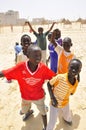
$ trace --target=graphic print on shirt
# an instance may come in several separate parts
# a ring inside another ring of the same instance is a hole
[[[34,85],[41,81],[41,79],[39,78],[29,77],[31,78],[23,78],[23,81],[24,79],[26,83],[33,86]]]

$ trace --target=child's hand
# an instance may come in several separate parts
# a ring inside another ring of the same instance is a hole
[[[55,97],[53,97],[53,99],[51,101],[52,104],[55,108],[58,104],[58,103]]]
[[[25,25],[28,25],[29,23],[29,21],[25,21]]]
[[[56,24],[56,22],[53,22],[53,24]]]

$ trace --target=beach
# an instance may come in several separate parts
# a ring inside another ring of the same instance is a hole
[[[76,93],[72,96],[70,96],[70,107],[72,111],[73,120],[73,124],[72,126],[68,126],[62,119],[61,113],[57,120],[57,124],[55,130],[86,130],[85,121],[86,123],[86,77],[85,79],[86,68],[86,26],[82,26],[82,28],[77,22],[76,26],[75,24],[71,26],[56,25],[54,28],[58,28],[61,30],[62,34],[62,38],[69,36],[72,40],[73,45],[72,48],[72,52],[73,50],[77,58],[79,58],[82,62],[82,70],[80,76],[80,82],[77,88]],[[11,83],[7,83],[6,79],[1,77],[0,82],[0,126],[0,130],[42,130],[42,122],[40,114],[35,105],[33,103],[32,107],[34,110],[34,115],[29,119],[25,122],[22,121],[22,117],[19,113],[19,112],[21,108],[21,97],[18,84],[16,80],[15,82],[14,79]],[[20,44],[20,39],[23,34],[25,34],[25,33],[30,35],[32,39],[32,41],[35,41],[35,36],[34,38],[33,33],[28,32],[29,29],[26,27],[16,27],[15,25],[13,32],[10,31],[10,27],[5,27],[0,29],[0,70],[5,69],[11,67],[15,65],[15,52],[14,50],[15,42],[19,42]],[[46,82],[43,86],[46,92],[46,97],[45,102],[49,107],[49,102],[50,100],[49,95],[47,89]],[[48,26],[44,26],[45,30],[49,29],[48,28]],[[49,111],[47,112],[48,118],[49,121]],[[47,56],[48,54],[48,49],[47,51]],[[35,27],[36,29],[38,28],[36,27]]]

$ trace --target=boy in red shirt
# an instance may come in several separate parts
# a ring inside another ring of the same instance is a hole
[[[13,79],[18,81],[18,82],[20,89],[22,100],[22,106],[21,113],[24,114],[25,114],[26,118],[34,112],[32,111],[31,113],[31,105],[32,103],[36,104],[36,105],[42,116],[44,127],[44,129],[42,130],[46,130],[47,120],[46,112],[45,108],[44,99],[45,95],[44,91],[42,87],[45,80],[50,79],[54,76],[55,76],[55,73],[48,68],[47,66],[40,62],[41,60],[41,50],[38,46],[34,45],[30,45],[27,50],[27,56],[29,59],[28,61],[24,62],[22,62],[13,67],[6,70],[2,70],[0,73],[0,77],[5,77],[9,80]]]

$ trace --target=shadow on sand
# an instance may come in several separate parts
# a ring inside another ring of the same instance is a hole
[[[59,124],[56,125],[56,129],[54,130],[72,130],[76,129],[79,130],[77,128],[79,124],[80,120],[80,116],[76,114],[71,116],[73,117],[72,118],[73,122],[72,126],[70,126],[66,123],[64,121],[60,115],[59,120]]]
[[[29,118],[25,123],[25,126],[22,127],[21,130],[42,130],[42,119],[40,114],[38,114],[35,118],[34,115],[31,117],[30,116],[30,120]]]

